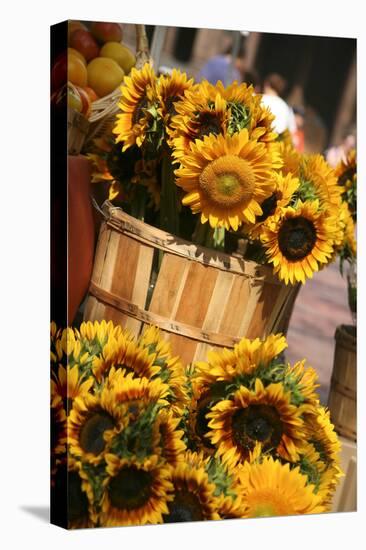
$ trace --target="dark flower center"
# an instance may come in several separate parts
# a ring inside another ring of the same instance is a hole
[[[71,522],[82,519],[88,517],[88,500],[86,494],[81,487],[82,481],[77,472],[68,472],[67,484],[68,506],[68,520]]]
[[[114,419],[107,413],[102,411],[91,414],[80,429],[80,434],[79,439],[81,448],[86,452],[96,455],[100,454],[104,449],[105,445],[104,436],[105,431],[112,429],[115,425]]]
[[[133,177],[135,173],[135,163],[142,158],[141,149],[135,145],[129,148],[124,152],[121,151],[121,143],[113,144],[111,151],[107,154],[107,164],[110,172],[113,177],[122,182],[125,180],[130,181]]]
[[[132,123],[136,125],[139,121],[144,115],[143,109],[145,109],[148,105],[148,101],[146,97],[144,97],[139,100],[133,112],[132,119]]]
[[[261,222],[265,221],[268,217],[274,214],[276,208],[277,202],[277,196],[274,192],[271,196],[264,200],[261,204],[262,211],[262,215],[257,217],[257,222]]]
[[[285,220],[282,224],[278,236],[278,242],[280,250],[287,260],[291,261],[295,261],[303,259],[310,253],[314,246],[317,238],[316,231],[314,224],[306,218],[299,217]]]
[[[197,134],[197,139],[201,139],[205,136],[211,134],[218,135],[221,131],[221,124],[219,119],[216,113],[202,113],[199,117],[199,126]]]
[[[51,449],[54,450],[57,446],[62,436],[66,436],[66,427],[65,422],[61,421],[57,414],[58,412],[56,408],[52,407],[51,410]]]
[[[246,453],[253,448],[256,442],[263,443],[263,450],[277,447],[281,439],[283,431],[281,419],[277,411],[274,407],[266,405],[250,405],[250,406],[235,413],[232,420],[232,424],[233,438],[236,444]]]
[[[183,489],[175,493],[174,500],[168,504],[169,514],[162,517],[164,522],[165,523],[185,522],[194,521],[202,521],[204,518],[202,511],[202,507],[197,496]]]
[[[354,167],[350,167],[342,174],[338,180],[338,184],[343,186],[349,180],[353,181],[352,180],[355,173],[355,169]]]
[[[111,481],[108,488],[109,496],[112,506],[122,510],[132,510],[143,507],[149,500],[151,493],[152,476],[150,472],[143,471],[133,466],[131,467],[123,467],[120,471]]]
[[[168,97],[166,101],[165,100],[166,109],[167,113],[171,116],[173,116],[176,114],[176,110],[174,104],[176,102],[180,100],[182,98],[181,97],[174,95],[175,96]]]

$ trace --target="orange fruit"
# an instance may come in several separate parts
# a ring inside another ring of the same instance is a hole
[[[135,65],[136,61],[135,57],[132,51],[126,46],[118,42],[111,41],[104,44],[100,51],[101,56],[110,58],[115,60],[123,70],[125,74],[128,74],[133,66]]]
[[[74,84],[82,87],[87,85],[87,69],[84,64],[80,58],[72,54],[68,55],[68,80]]]
[[[99,97],[104,97],[116,89],[122,81],[124,76],[124,72],[118,64],[117,62],[112,59],[104,57],[97,57],[90,62],[87,67],[87,85],[95,91]]]
[[[78,51],[76,49],[69,47],[68,50],[68,55],[73,55],[79,58],[83,63],[86,67],[87,63],[85,57]]]

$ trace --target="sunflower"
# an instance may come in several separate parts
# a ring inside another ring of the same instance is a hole
[[[296,207],[287,207],[267,220],[263,227],[261,237],[267,256],[268,261],[274,265],[274,272],[278,274],[280,280],[284,280],[286,284],[300,282],[305,283],[306,278],[312,277],[314,271],[318,271],[321,265],[329,262],[333,252],[333,248],[336,231],[336,219],[320,209],[319,200],[314,201],[298,202]]]
[[[342,202],[339,212],[338,221],[338,227],[339,229],[336,242],[337,249],[338,253],[340,251],[347,260],[350,256],[351,258],[355,258],[357,254],[357,245],[355,235],[356,230],[352,215],[348,205],[346,202]]]
[[[341,196],[344,189],[338,183],[334,169],[332,169],[321,154],[311,154],[302,156],[300,167],[300,182],[299,195],[302,200],[319,198],[320,205],[323,209],[337,215],[341,202]]]
[[[136,174],[136,167],[142,158],[142,153],[140,148],[136,146],[132,146],[126,151],[122,153],[120,144],[115,142],[112,134],[107,137],[99,138],[94,139],[91,149],[87,156],[91,163],[92,175],[92,183],[103,184],[107,184],[108,194],[108,200],[113,201],[117,199],[122,203],[132,200],[134,183],[140,183]]]
[[[169,128],[171,117],[177,113],[175,106],[176,102],[184,98],[185,92],[193,88],[193,79],[188,79],[186,73],[182,73],[181,71],[174,68],[170,75],[162,75],[160,76],[156,86],[156,92],[162,107],[162,113],[164,120],[164,122]]]
[[[76,331],[69,327],[64,329],[58,329],[51,339],[51,360],[53,368],[60,363],[65,366],[68,365],[72,366],[76,363],[83,365],[89,360],[89,355],[88,350],[84,349]]]
[[[99,348],[102,348],[106,343],[110,337],[116,337],[123,331],[120,325],[114,326],[113,321],[108,321],[102,320],[101,322],[97,321],[93,322],[89,321],[81,323],[79,330],[76,333],[79,339],[88,341],[93,344]]]
[[[320,513],[324,511],[320,496],[314,493],[314,486],[309,484],[306,476],[301,474],[298,467],[291,469],[289,464],[284,464],[270,457],[264,457],[262,463],[245,463],[239,474],[242,491],[243,517],[253,518],[257,517],[280,516],[300,514]]]
[[[124,151],[135,144],[140,148],[146,137],[147,121],[146,110],[152,102],[154,97],[155,78],[155,74],[151,66],[147,62],[140,70],[132,68],[130,76],[126,76],[121,87],[121,97],[118,106],[121,112],[117,116],[117,121],[113,131],[116,136],[116,143],[123,142],[122,151]]]
[[[316,391],[319,386],[317,382],[318,378],[317,372],[311,367],[305,367],[305,359],[297,362],[292,367],[289,363],[284,370],[283,377],[283,382],[287,390],[291,391],[291,400],[294,405],[302,407],[302,411],[314,412],[319,405],[319,399]]]
[[[170,400],[174,411],[179,415],[188,401],[185,370],[179,358],[172,356],[171,344],[162,337],[159,329],[154,326],[147,326],[141,335],[138,340],[138,345],[149,350],[149,353],[154,353],[156,356],[154,361],[154,365],[158,365],[160,369],[157,374],[161,380],[169,386],[171,393]]]
[[[195,367],[194,381],[200,385],[208,387],[218,382],[224,381],[233,383],[235,380],[245,376],[255,375],[255,371],[260,367],[269,367],[274,359],[278,357],[284,350],[288,346],[285,337],[281,334],[271,334],[264,341],[258,338],[251,340],[243,337],[235,346],[233,350],[229,350],[225,348],[219,351],[208,351],[208,361],[196,362]]]
[[[204,451],[207,457],[215,452],[215,448],[207,437],[206,435],[209,429],[208,424],[207,414],[218,400],[218,396],[213,396],[210,388],[200,387],[195,382],[193,389],[191,399],[186,411],[184,428],[186,442],[189,449],[195,451]]]
[[[54,379],[51,380],[51,403],[53,404],[60,400],[63,404],[64,410],[69,413],[72,407],[73,400],[78,396],[82,396],[88,393],[92,387],[94,382],[93,378],[89,378],[87,379],[81,375],[78,365],[71,367],[67,366],[66,368],[61,365],[59,365],[57,376],[54,372]]]
[[[218,402],[207,415],[210,420],[208,425],[211,430],[207,435],[211,440],[212,444],[216,446],[218,455],[232,467],[248,459],[249,453],[255,446],[257,442],[262,443],[263,451],[272,450],[284,459],[293,462],[297,460],[299,451],[303,442],[302,430],[303,422],[300,415],[302,411],[290,403],[290,393],[284,391],[282,383],[273,383],[265,387],[260,379],[256,379],[254,392],[242,386],[236,391],[231,399]]]
[[[201,460],[209,477],[209,481],[215,485],[214,495],[219,498],[218,511],[221,519],[237,518],[242,517],[242,512],[243,508],[241,503],[240,488],[238,481],[238,468],[231,468],[227,463],[223,463],[221,459],[217,456],[205,457],[204,453],[200,453],[202,457]]]
[[[185,92],[184,98],[175,103],[175,109],[177,114],[171,118],[170,131],[170,144],[172,148],[172,156],[181,162],[185,155],[190,153],[190,147],[197,140],[201,140],[206,136],[224,134],[226,133],[228,118],[227,103],[212,84],[205,81]]]
[[[61,456],[66,453],[67,435],[67,418],[65,409],[63,407],[62,401],[58,400],[53,400],[51,404],[51,416],[50,420],[51,442],[51,455],[54,459],[57,456]]]
[[[192,521],[213,520],[220,519],[217,509],[218,509],[219,499],[214,495],[215,487],[213,483],[210,483],[208,475],[203,464],[191,458],[190,454],[187,450],[182,459],[174,468],[170,468],[169,473],[169,480],[173,486],[173,494],[168,503],[168,511],[163,516],[163,523],[170,523]]]
[[[300,167],[302,156],[293,146],[285,141],[279,141],[277,147],[278,145],[278,151],[282,159],[283,163],[281,171],[284,176],[290,174],[295,177],[299,177],[300,173]]]
[[[263,225],[263,222],[271,216],[275,214],[276,210],[287,206],[290,204],[291,200],[299,186],[299,179],[290,173],[285,176],[281,173],[273,172],[272,176],[275,184],[275,189],[271,196],[264,200],[260,205],[263,212],[262,215],[256,218],[256,224],[247,226],[247,232],[252,239],[256,239],[260,237]]]
[[[69,457],[58,469],[54,477],[51,492],[51,497],[56,513],[61,501],[64,502],[66,493],[67,503],[67,527],[70,529],[85,528],[91,528],[96,526],[97,522],[97,515],[95,507],[95,500],[92,485],[81,463]]]
[[[326,478],[324,482],[327,494],[326,502],[329,503],[339,481],[339,478],[342,477],[343,473],[340,467],[340,455],[341,445],[330,419],[330,411],[320,405],[315,414],[304,414],[305,424],[305,431],[308,442],[314,447],[319,456],[321,461],[325,464],[326,468],[323,474]]]
[[[335,169],[335,174],[338,179],[338,184],[345,188],[349,188],[354,184],[356,177],[357,171],[357,167],[356,150],[352,149],[347,155],[346,159],[340,161]]]
[[[323,504],[328,512],[330,508],[331,501],[337,482],[339,475],[339,471],[328,467],[328,466],[322,459],[320,454],[316,449],[314,445],[310,443],[306,443],[304,446],[300,456],[299,465],[301,473],[307,476],[308,480],[308,483],[314,485],[314,492],[320,496]]]
[[[169,479],[169,471],[166,465],[160,465],[157,456],[153,456],[140,463],[135,459],[122,459],[112,454],[106,454],[106,471],[108,476],[103,483],[104,492],[101,501],[100,526],[140,525],[162,523],[164,514],[168,513],[167,500],[173,488]]]
[[[104,387],[100,394],[96,395],[85,394],[84,396],[75,398],[68,419],[68,440],[71,455],[93,465],[100,464],[108,450],[110,439],[119,431],[125,420],[123,412],[118,405],[118,401],[117,392],[112,388]]]
[[[186,446],[182,439],[184,434],[184,430],[178,429],[181,422],[180,418],[173,415],[172,411],[161,409],[158,413],[154,427],[156,443],[155,444],[155,449],[160,448],[160,454],[171,466],[176,466],[183,456]]]
[[[256,216],[263,214],[260,204],[272,194],[274,187],[271,172],[273,166],[272,157],[264,144],[249,139],[247,129],[231,136],[208,136],[191,144],[191,152],[181,159],[181,167],[175,172],[178,177],[177,185],[183,188],[187,192],[182,201],[184,205],[190,206],[193,213],[201,212],[201,223],[209,222],[212,227],[224,227],[236,231],[242,223],[254,223]]]
[[[157,354],[149,353],[148,349],[138,345],[131,337],[129,333],[122,332],[116,337],[111,337],[103,348],[101,355],[94,358],[92,370],[96,380],[100,383],[108,374],[113,365],[116,369],[123,368],[125,372],[133,373],[137,377],[144,377],[150,379],[156,375],[160,370],[159,366],[154,366],[154,362]]]
[[[231,134],[238,132],[245,128],[248,129],[251,139],[266,142],[271,142],[276,139],[277,135],[273,130],[272,126],[274,119],[274,115],[262,104],[260,95],[256,94],[252,85],[249,86],[245,83],[239,84],[235,81],[225,88],[220,80],[216,85],[216,88],[222,97],[226,100],[229,111],[228,132]]]

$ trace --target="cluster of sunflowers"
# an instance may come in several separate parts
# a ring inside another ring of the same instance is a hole
[[[170,232],[201,244],[230,252],[243,249],[237,242],[246,242],[244,258],[271,264],[278,277],[287,284],[303,282],[338,256],[348,260],[356,255],[354,220],[351,204],[355,205],[355,178],[351,175],[351,186],[346,186],[349,165],[334,171],[321,154],[301,154],[296,151],[288,134],[279,136],[272,129],[274,116],[261,102],[261,95],[255,93],[253,87],[235,82],[225,88],[220,81],[215,86],[205,81],[197,83],[175,68],[170,75],[156,76],[151,66],[147,63],[140,71],[134,68],[121,86],[121,97],[116,122],[102,139],[96,140],[89,157],[93,164],[93,181],[106,183],[110,198],[131,214]]]
[[[340,445],[327,411],[320,405],[316,392],[316,372],[301,361],[292,366],[282,362],[281,355],[287,344],[283,335],[270,335],[265,341],[242,339],[233,350],[210,351],[206,361],[184,367],[155,327],[147,327],[137,340],[119,326],[104,322],[82,323],[79,328],[58,329],[52,322],[51,339],[52,493],[56,510],[67,494],[68,528],[146,524],[329,512],[332,497],[340,476],[339,459]]]

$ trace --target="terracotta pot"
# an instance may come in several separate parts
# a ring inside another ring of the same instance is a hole
[[[95,243],[95,227],[91,197],[91,187],[90,164],[87,158],[80,156],[68,156],[68,321],[69,325],[73,322],[78,309],[88,289],[92,271]]]

